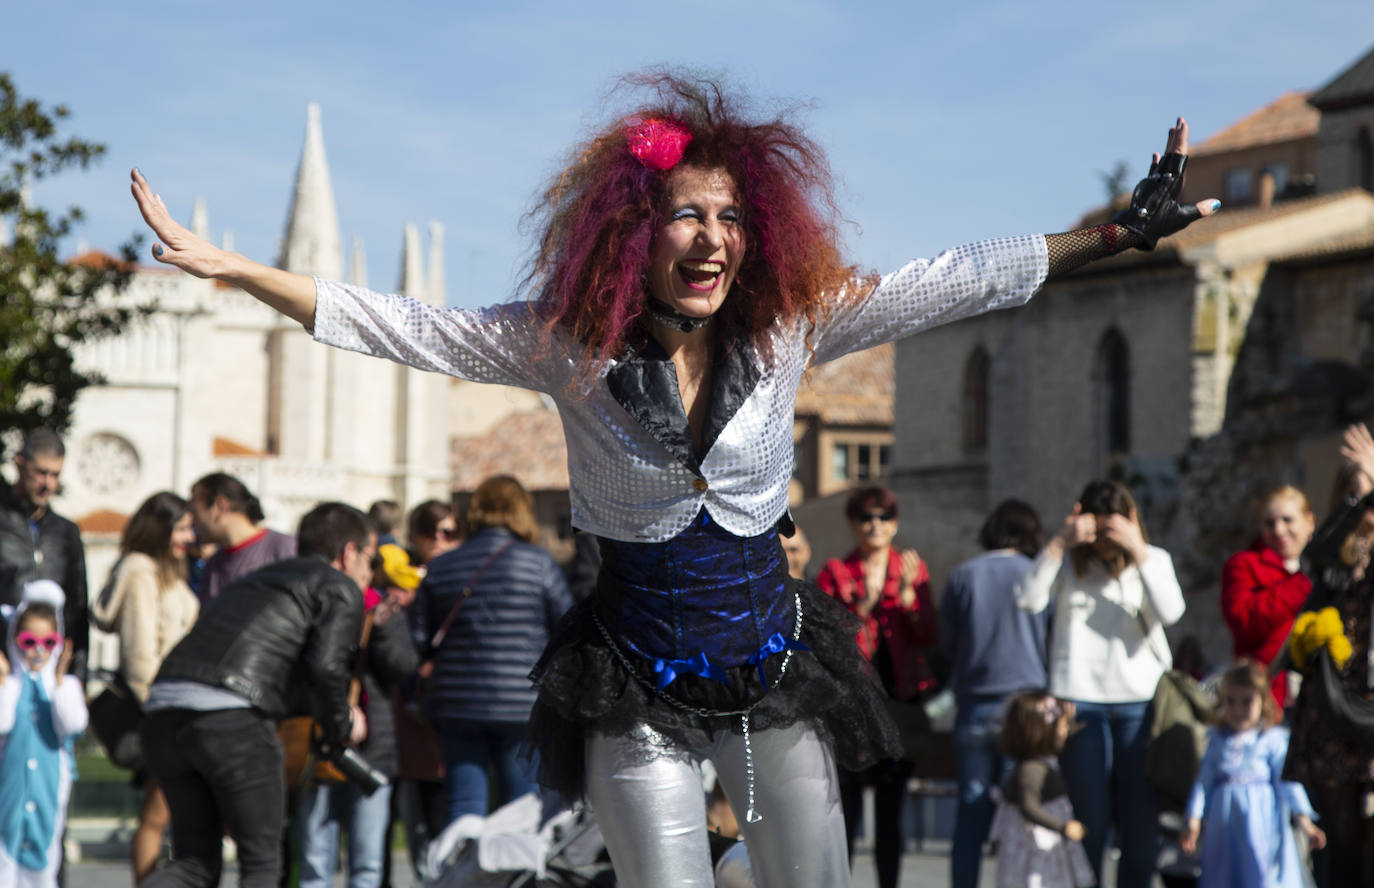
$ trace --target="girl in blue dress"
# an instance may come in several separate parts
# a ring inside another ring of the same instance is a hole
[[[1180,846],[1188,855],[1196,852],[1201,831],[1201,888],[1300,888],[1303,884],[1303,868],[1291,823],[1304,832],[1313,848],[1324,846],[1325,833],[1312,822],[1315,814],[1301,784],[1281,780],[1289,739],[1288,730],[1278,725],[1278,712],[1264,670],[1254,661],[1242,660],[1221,678],[1219,712],[1221,724],[1210,732],[1208,745],[1187,806],[1187,822]]]
[[[60,633],[65,596],[60,587],[49,579],[26,583],[20,604],[12,610],[6,608],[8,659],[0,658],[0,884],[8,888],[57,888],[66,810],[74,772],[73,739],[87,727],[88,714],[80,681],[68,674],[72,657],[72,645]]]

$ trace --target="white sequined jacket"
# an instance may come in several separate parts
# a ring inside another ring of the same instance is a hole
[[[805,320],[777,324],[771,335],[772,358],[765,362],[751,345],[727,349],[715,368],[701,454],[695,454],[671,359],[652,341],[633,356],[609,362],[582,390],[568,391],[578,372],[578,345],[556,334],[547,342],[527,303],[509,303],[479,310],[440,309],[400,295],[383,295],[358,287],[318,279],[314,337],[321,342],[474,381],[518,386],[548,393],[558,406],[566,434],[573,526],[596,535],[624,541],[661,542],[679,534],[703,507],[720,526],[741,537],[762,534],[786,514],[793,463],[793,419],[796,393],[810,356]],[[817,364],[925,329],[990,310],[1024,304],[1046,279],[1048,263],[1044,237],[1038,235],[977,242],[909,263],[883,279],[867,298],[841,298],[809,337]]]

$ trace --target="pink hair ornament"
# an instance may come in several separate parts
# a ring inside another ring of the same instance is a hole
[[[645,119],[631,117],[626,119],[628,145],[631,152],[642,165],[651,169],[662,171],[670,170],[680,162],[688,145],[693,137],[685,125],[676,120],[660,118]]]

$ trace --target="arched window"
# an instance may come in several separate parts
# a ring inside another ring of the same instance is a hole
[[[1355,152],[1356,180],[1357,185],[1366,190],[1374,191],[1374,144],[1368,127],[1361,127],[1356,136]]]
[[[1131,445],[1130,410],[1130,366],[1128,345],[1120,331],[1114,327],[1105,332],[1098,344],[1093,370],[1093,380],[1097,452],[1107,458],[1128,453]]]
[[[966,453],[978,453],[986,450],[988,439],[990,358],[986,350],[980,345],[973,350],[965,364],[963,384],[963,448]]]

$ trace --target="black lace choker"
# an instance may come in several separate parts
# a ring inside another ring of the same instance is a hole
[[[676,310],[670,306],[655,298],[651,297],[647,300],[651,317],[656,324],[685,333],[695,332],[710,323],[714,316],[709,315],[704,317],[690,317]]]

